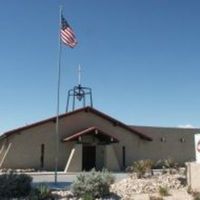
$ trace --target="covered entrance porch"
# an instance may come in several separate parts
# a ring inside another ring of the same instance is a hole
[[[95,127],[90,127],[63,139],[63,140],[66,144],[73,143],[65,168],[64,172],[73,172],[88,171],[94,168],[97,170],[101,170],[104,168],[114,171],[119,171],[120,167],[117,155],[115,151],[114,145],[118,145],[119,141],[118,139],[103,131]]]

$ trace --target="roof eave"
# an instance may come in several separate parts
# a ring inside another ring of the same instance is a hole
[[[82,111],[95,113],[103,118],[108,120],[112,122],[115,126],[120,126],[128,130],[137,135],[142,139],[149,141],[152,141],[152,138],[138,131],[131,128],[127,125],[113,118],[106,114],[91,107],[86,107],[78,109],[77,110],[66,113],[59,115],[59,119],[63,118],[64,117],[69,116],[76,113],[82,112]],[[57,117],[53,117],[46,119],[29,125],[12,130],[9,131],[4,133],[4,134],[0,136],[0,140],[8,137],[16,133],[33,127],[49,122],[55,122],[56,118]]]

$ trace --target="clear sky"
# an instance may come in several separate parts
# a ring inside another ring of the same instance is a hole
[[[48,0],[44,1],[38,0],[1,0],[0,13],[0,116],[0,133],[54,116],[56,112],[56,101],[58,46],[59,5],[64,5],[64,15],[75,31],[79,44],[73,49],[63,46],[60,101],[60,113],[65,112],[67,90],[77,84],[77,68],[80,63],[83,69],[82,78],[82,84],[93,88],[94,107],[128,124],[142,125],[169,126],[191,125],[200,128],[200,4],[199,0],[84,0]]]

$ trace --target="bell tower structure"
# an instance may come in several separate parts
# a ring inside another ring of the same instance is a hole
[[[78,71],[78,85],[73,87],[72,89],[68,90],[66,109],[66,112],[73,111],[76,109],[78,104],[83,106],[84,107],[88,106],[93,107],[92,90],[91,88],[87,87],[81,85],[81,68],[79,64]]]

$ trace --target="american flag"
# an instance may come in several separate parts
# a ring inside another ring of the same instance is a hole
[[[62,15],[61,18],[61,39],[63,42],[65,44],[72,48],[76,46],[77,42],[75,35],[72,29],[65,18]]]

